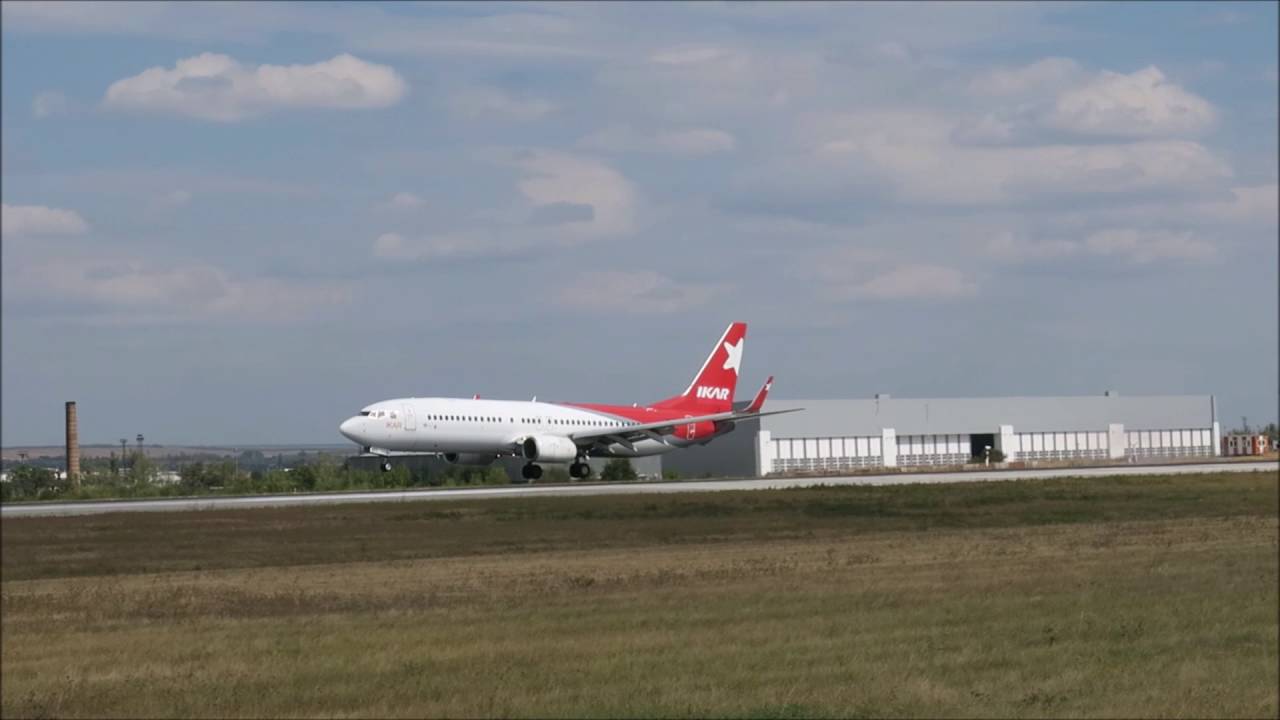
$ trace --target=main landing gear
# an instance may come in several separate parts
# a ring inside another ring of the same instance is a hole
[[[383,473],[391,472],[392,467],[390,461],[385,461],[381,464],[380,468]]]
[[[588,477],[590,473],[590,466],[585,462],[578,461],[572,464],[569,469],[570,476],[575,479],[584,479]]]
[[[541,478],[543,472],[541,466],[529,463],[522,466],[522,477],[526,480],[537,480]]]

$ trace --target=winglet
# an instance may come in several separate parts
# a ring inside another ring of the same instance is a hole
[[[769,376],[750,404],[743,412],[752,413],[759,412],[762,408],[773,381],[773,376]]]

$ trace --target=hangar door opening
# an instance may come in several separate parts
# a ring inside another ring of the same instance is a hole
[[[986,434],[970,434],[970,457],[980,460],[986,458],[986,450],[989,446],[993,451],[996,447],[995,434],[990,433]]]

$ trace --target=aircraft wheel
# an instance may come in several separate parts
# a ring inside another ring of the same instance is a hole
[[[589,473],[589,466],[585,463],[578,462],[571,465],[570,468],[570,477],[577,479],[582,479],[587,477]]]
[[[523,466],[522,469],[522,477],[527,480],[536,480],[541,478],[542,474],[542,468],[539,466],[531,463]]]
[[[390,472],[392,468],[390,461],[384,461],[381,466],[381,471],[385,473]]]

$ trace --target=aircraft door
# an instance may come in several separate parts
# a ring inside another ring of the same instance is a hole
[[[413,406],[409,404],[403,405],[404,423],[404,428],[408,431],[412,431],[416,430],[416,418]]]

